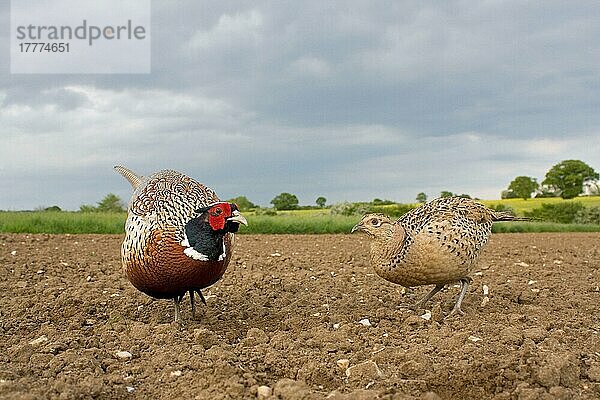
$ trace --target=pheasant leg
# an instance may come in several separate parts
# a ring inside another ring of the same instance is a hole
[[[192,312],[192,318],[195,319],[195,312],[196,310],[194,296],[194,292],[195,291],[191,290],[189,292],[191,308]]]
[[[183,321],[181,317],[180,308],[180,303],[183,297],[183,295],[179,296],[177,296],[173,298],[174,305],[175,309],[175,322],[182,323],[183,323]]]
[[[195,290],[195,291],[199,296],[203,304],[206,305],[206,301],[203,295],[200,290]]]
[[[200,290],[190,290],[189,292],[192,311],[192,318],[195,319],[196,308],[195,304],[194,295],[195,291],[198,295],[203,304],[206,305],[206,301]]]
[[[469,285],[472,281],[473,280],[469,277],[460,280],[461,284],[461,290],[458,296],[455,304],[453,309],[449,315],[447,316],[451,316],[457,314],[463,315],[464,313],[461,308],[461,305],[465,295],[468,289]]]
[[[437,284],[432,290],[419,301],[410,307],[411,309],[415,310],[421,307],[430,299],[437,293],[444,288],[445,284]]]

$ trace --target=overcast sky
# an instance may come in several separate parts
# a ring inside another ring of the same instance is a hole
[[[302,204],[313,204],[318,196],[325,196],[329,203],[385,198],[410,203],[421,190],[433,199],[443,190],[496,200],[514,177],[525,174],[542,180],[546,170],[563,159],[580,159],[600,171],[600,3],[596,1],[443,1],[203,1],[152,2],[152,74],[141,75],[11,75],[9,58],[10,10],[7,2],[0,2],[0,106],[0,209],[19,210],[53,205],[76,210],[82,203],[94,204],[111,191],[128,200],[131,192],[128,183],[111,169],[120,163],[143,175],[165,168],[177,169],[214,188],[222,199],[244,194],[252,201],[266,206],[275,195],[285,191],[296,194]]]

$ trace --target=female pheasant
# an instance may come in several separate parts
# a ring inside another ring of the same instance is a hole
[[[128,216],[125,226],[125,237],[121,250],[123,266],[128,279],[137,289],[154,298],[173,298],[175,309],[175,321],[181,322],[180,303],[186,292],[190,294],[192,314],[195,315],[194,291],[206,305],[201,290],[217,282],[223,275],[231,258],[235,234],[241,224],[248,225],[234,203],[221,202],[213,190],[176,171],[163,170],[144,178],[121,166],[115,166],[116,170],[130,182],[134,190],[128,209]]]
[[[470,274],[491,233],[492,223],[498,221],[529,220],[504,212],[496,212],[479,203],[469,199],[457,197],[435,199],[408,212],[393,223],[388,216],[381,214],[366,214],[351,232],[360,231],[366,232],[372,238],[370,260],[375,272],[384,279],[408,287],[435,284],[434,288],[413,307],[420,307],[447,284],[459,281],[462,287],[451,314],[462,313],[461,304],[471,281]]]

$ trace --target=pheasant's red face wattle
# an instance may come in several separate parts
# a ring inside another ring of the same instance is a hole
[[[208,221],[213,230],[222,230],[225,226],[227,218],[231,217],[232,213],[231,207],[229,203],[218,203],[209,209],[208,214]]]

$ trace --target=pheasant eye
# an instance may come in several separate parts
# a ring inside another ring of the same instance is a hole
[[[370,223],[373,225],[378,225],[379,223],[379,221],[375,218],[374,218],[370,220]]]
[[[218,215],[222,214],[222,210],[221,208],[217,208],[213,211],[213,215],[215,216],[219,216]]]

